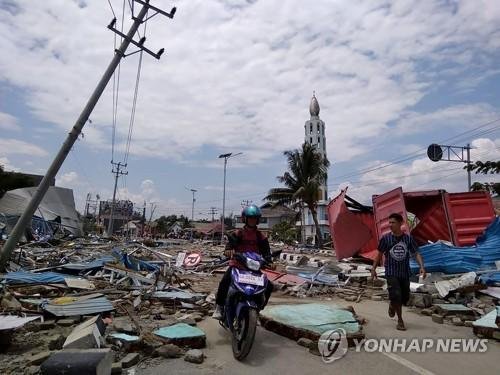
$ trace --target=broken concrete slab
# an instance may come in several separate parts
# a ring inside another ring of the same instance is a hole
[[[185,361],[188,362],[192,363],[199,364],[203,363],[205,357],[203,352],[201,350],[197,349],[190,349],[186,354],[184,358]]]
[[[459,314],[464,315],[473,315],[474,313],[472,309],[466,306],[459,304],[434,304],[434,307],[438,313],[444,316],[451,315],[455,315]]]
[[[436,314],[432,314],[432,321],[437,323],[442,324],[444,323],[444,317],[442,315]]]
[[[168,343],[174,344],[180,346],[184,346],[197,349],[205,347],[206,343],[206,336],[204,331],[196,327],[193,327],[187,324],[183,323],[179,323],[174,325],[166,327],[163,327],[152,332],[162,340]]]
[[[431,306],[432,306],[432,299],[431,295],[427,294],[419,293],[412,293],[411,296],[411,302],[410,304],[420,308],[427,308]]]
[[[110,349],[88,349],[86,350],[62,350],[51,355],[41,366],[41,375],[47,375],[110,375],[113,358],[113,356]]]
[[[63,345],[63,349],[85,349],[100,348],[100,342],[101,335],[98,328],[96,324],[91,324],[93,325],[83,326],[84,327],[79,326],[75,328],[72,332],[67,338]]]
[[[138,353],[128,353],[121,361],[122,368],[129,368],[133,366],[139,362],[140,360],[140,354]]]
[[[340,328],[346,331],[349,344],[354,346],[354,339],[360,339],[364,338],[361,326],[354,315],[353,310],[329,305],[310,303],[312,304],[279,305],[269,306],[261,312],[260,319],[262,326],[269,330],[296,341],[301,338],[307,338],[313,341],[318,341],[320,335],[327,331]]]
[[[496,309],[487,314],[481,318],[473,322],[473,331],[475,335],[481,335],[488,338],[493,338],[496,332],[500,332],[500,328],[497,324],[497,319],[500,314],[500,306],[497,306]]]
[[[136,327],[135,327],[128,321],[121,319],[115,319],[113,322],[113,329],[119,332],[131,335],[135,335],[138,333]]]

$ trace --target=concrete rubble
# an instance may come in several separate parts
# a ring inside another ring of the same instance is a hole
[[[140,242],[123,242],[116,240],[83,239],[57,240],[45,243],[26,243],[16,250],[11,259],[7,273],[0,275],[0,322],[13,322],[1,324],[2,352],[0,356],[0,365],[6,374],[24,374],[28,365],[30,373],[57,373],[68,359],[77,363],[87,352],[100,353],[92,363],[83,361],[74,369],[92,365],[95,373],[118,373],[146,362],[153,357],[172,358],[183,357],[189,349],[205,347],[205,333],[195,326],[213,312],[214,298],[207,298],[214,290],[218,282],[217,271],[227,266],[222,259],[222,247],[199,241],[194,243],[182,240],[169,240],[163,243],[149,242],[150,247]],[[153,332],[181,326],[197,330],[195,337],[169,339]],[[175,266],[178,253],[203,253],[202,261],[195,267]],[[200,364],[205,356],[192,351],[187,361]]]
[[[14,252],[6,274],[0,275],[0,317],[17,320],[17,324],[0,328],[3,352],[0,356],[0,365],[6,374],[24,374],[28,364],[30,373],[53,371],[66,360],[79,358],[90,351],[95,354],[94,366],[118,373],[138,366],[142,368],[155,360],[173,360],[178,357],[197,364],[204,362],[205,354],[200,351],[206,344],[205,333],[196,326],[213,312],[216,286],[227,266],[221,246],[208,241],[166,240],[162,242],[125,242],[114,239],[99,239],[94,237],[47,243],[26,243]],[[273,250],[283,250],[276,269],[265,271],[275,287],[274,297],[299,299],[321,305],[321,301],[344,302],[353,306],[349,311],[356,326],[349,339],[362,337],[365,320],[354,313],[356,304],[368,300],[387,303],[388,296],[383,267],[376,268],[377,279],[371,280],[371,263],[364,258],[336,259],[334,250],[318,250],[307,247],[294,247],[281,244],[271,244]],[[414,279],[411,286],[410,310],[429,317],[429,324],[452,324],[490,338],[498,338],[499,333],[496,307],[500,299],[500,290],[489,272],[487,280],[481,273],[448,275],[432,271],[425,280]],[[261,315],[262,326],[294,340],[314,354],[318,354],[316,344],[320,332],[295,326],[284,326],[274,318],[266,315],[268,308]],[[187,268],[182,261],[191,253],[201,254],[201,261]],[[340,306],[331,316],[346,310]]]

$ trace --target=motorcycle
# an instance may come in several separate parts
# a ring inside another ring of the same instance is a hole
[[[259,311],[263,309],[265,304],[265,291],[269,282],[267,276],[262,272],[262,268],[270,264],[260,254],[252,252],[246,252],[242,253],[235,253],[234,257],[245,269],[233,268],[231,274],[231,282],[226,300],[222,318],[219,322],[221,326],[232,333],[232,349],[234,358],[240,361],[247,357],[252,347],[254,341]],[[278,256],[281,251],[272,253],[272,257]]]

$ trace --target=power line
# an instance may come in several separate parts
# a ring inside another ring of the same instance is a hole
[[[143,50],[141,50],[139,56],[139,60],[137,72],[136,79],[134,94],[132,109],[130,118],[129,129],[127,140],[125,155],[124,159],[124,163],[127,165],[130,148],[131,141],[135,119],[136,108],[138,93],[140,77],[141,73],[143,54]],[[144,37],[146,34],[147,20],[144,24]],[[147,18],[147,13],[146,16]]]

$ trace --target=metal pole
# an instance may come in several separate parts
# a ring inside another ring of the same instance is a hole
[[[466,151],[467,149],[467,164],[468,182],[468,191],[471,191],[472,186],[471,179],[471,173],[470,166],[471,162],[470,157],[470,144],[467,144]]]
[[[225,221],[225,199],[226,179],[226,171],[227,161],[228,157],[224,157],[224,174],[223,193],[223,206],[222,210],[221,237],[221,244],[224,245],[225,241],[224,237]]]
[[[191,226],[191,240],[193,240],[193,235],[194,217],[194,210],[195,198],[195,194],[196,190],[192,189],[191,189],[193,197],[192,198],[192,209]]]
[[[39,185],[23,213],[17,222],[7,241],[3,247],[0,254],[0,271],[5,271],[5,266],[26,227],[47,191],[51,181],[57,174],[66,157],[74,144],[108,83],[125,52],[146,14],[149,6],[144,5],[134,21],[127,35],[123,40],[105,72],[73,127]]]
[[[114,209],[116,200],[116,194],[118,178],[119,174],[117,172],[115,175],[115,180],[114,189],[110,214],[108,226],[108,235],[110,238],[113,234],[113,227],[114,213]]]

